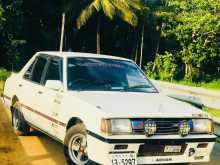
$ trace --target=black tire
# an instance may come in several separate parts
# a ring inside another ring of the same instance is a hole
[[[12,112],[12,125],[17,135],[27,135],[30,131],[30,127],[27,122],[26,122],[22,113],[19,109],[17,105],[15,105],[14,107],[13,105]]]
[[[64,153],[66,160],[68,164],[69,165],[95,165],[97,164],[90,160],[89,159],[87,155],[88,160],[82,163],[81,163],[77,161],[77,157],[75,160],[73,155],[78,154],[80,151],[80,149],[78,149],[78,153],[75,151],[69,149],[70,144],[72,144],[73,146],[74,138],[77,140],[77,136],[81,137],[81,136],[86,138],[87,133],[85,127],[82,123],[79,123],[72,127],[67,130],[67,133],[65,137],[64,144]],[[77,142],[77,145],[81,146],[83,142],[81,141],[79,145]],[[76,144],[75,142],[74,144]]]

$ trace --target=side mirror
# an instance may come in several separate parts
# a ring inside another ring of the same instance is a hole
[[[47,80],[45,86],[47,88],[52,89],[57,91],[62,90],[63,90],[63,83],[61,81],[57,80]]]

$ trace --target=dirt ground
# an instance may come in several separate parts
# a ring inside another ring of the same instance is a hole
[[[16,136],[11,126],[11,119],[10,115],[9,110],[4,109],[1,103],[0,104],[0,165],[66,165],[66,163],[63,154],[63,149],[61,144],[53,140],[45,135],[38,132],[33,132],[28,136]]]

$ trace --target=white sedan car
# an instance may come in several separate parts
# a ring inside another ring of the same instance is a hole
[[[3,95],[3,101],[8,108],[10,108],[12,115],[12,124],[17,133],[27,134],[32,127],[41,131],[64,144],[64,153],[68,163],[82,165],[87,164],[122,165],[152,164],[204,162],[209,161],[211,152],[215,143],[215,136],[213,132],[212,120],[209,115],[203,112],[199,109],[189,104],[175,100],[164,95],[159,92],[134,62],[127,59],[110,56],[89,54],[85,53],[59,52],[37,52],[18,74],[13,74],[7,79]]]

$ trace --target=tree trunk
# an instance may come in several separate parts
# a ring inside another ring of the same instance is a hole
[[[155,53],[156,55],[159,51],[160,45],[160,37],[159,35],[157,42],[157,44]]]
[[[135,62],[137,65],[138,52],[138,44],[136,45],[135,56]]]
[[[188,73],[188,66],[186,62],[185,63],[185,77]]]
[[[144,40],[144,22],[143,24],[142,30],[141,43],[141,50],[140,54],[141,52],[140,57],[140,64],[139,65],[141,69],[142,65],[143,54]]]
[[[97,43],[97,54],[100,54],[101,52],[100,38],[100,15],[98,15],[97,24],[97,31],[96,40],[97,38],[96,43],[97,41],[96,45]]]
[[[157,39],[157,43],[155,53],[155,57],[158,53],[160,48],[160,46],[161,32],[161,26],[163,25],[159,26],[159,34]]]
[[[190,63],[186,63],[185,61],[185,78],[186,76],[189,80],[190,79],[191,82],[192,80],[193,65]]]

